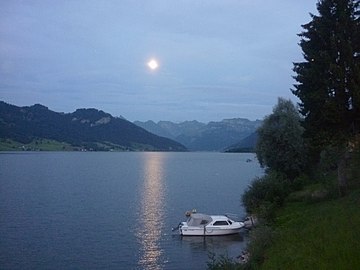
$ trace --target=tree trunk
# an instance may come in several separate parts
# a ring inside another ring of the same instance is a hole
[[[338,170],[337,168],[338,174],[338,181],[339,195],[342,196],[346,195],[347,189],[347,176],[346,169],[347,161],[349,154],[346,150],[346,152],[340,156],[338,163]]]

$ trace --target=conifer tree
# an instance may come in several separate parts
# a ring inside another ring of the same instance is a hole
[[[297,74],[295,78],[297,83],[292,91],[300,100],[300,110],[305,118],[305,135],[311,139],[312,148],[317,155],[327,146],[332,145],[341,149],[338,163],[339,171],[339,185],[345,185],[345,179],[340,179],[343,175],[344,155],[347,144],[351,137],[359,133],[360,129],[360,21],[360,0],[320,0],[317,4],[318,15],[311,14],[312,20],[307,24],[303,25],[304,30],[299,36],[301,37],[300,46],[303,52],[304,62],[294,64],[294,70]]]

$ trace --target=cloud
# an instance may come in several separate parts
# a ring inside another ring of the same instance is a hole
[[[95,107],[117,115],[123,115],[135,120],[146,118],[160,121],[162,117],[180,120],[195,119],[210,120],[214,117],[246,116],[260,118],[275,104],[278,96],[291,97],[292,77],[292,63],[302,58],[296,34],[301,31],[301,25],[310,20],[308,13],[315,11],[315,4],[313,0],[295,1],[281,0],[265,1],[255,0],[193,1],[189,0],[169,1],[160,0],[146,1],[99,1],[95,0],[81,1],[0,1],[0,95],[6,101],[21,105],[41,103],[59,111],[70,111],[80,107]],[[157,57],[161,64],[157,72],[149,72],[145,64],[150,57]]]

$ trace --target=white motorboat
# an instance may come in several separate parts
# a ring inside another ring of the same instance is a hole
[[[209,215],[198,213],[191,213],[187,221],[185,222],[181,222],[177,228],[180,234],[186,236],[199,236],[226,235],[239,233],[240,229],[244,227],[244,222],[238,222],[233,220],[227,216],[223,215]]]

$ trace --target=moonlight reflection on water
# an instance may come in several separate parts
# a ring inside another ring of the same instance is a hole
[[[164,251],[162,249],[159,245],[163,228],[162,220],[164,219],[164,181],[163,177],[164,159],[164,154],[159,154],[150,153],[145,157],[144,166],[144,181],[141,192],[141,208],[138,222],[139,226],[137,232],[137,238],[141,247],[140,254],[139,265],[141,265],[147,269],[161,269],[164,262],[162,260]]]
[[[115,153],[98,152],[94,153],[38,152],[40,153],[9,153],[0,155],[0,216],[1,224],[0,265],[5,269],[142,269],[205,269],[209,252],[237,257],[246,245],[246,235],[238,235],[229,237],[187,238],[171,233],[171,229],[184,219],[183,213],[187,210],[194,208],[206,213],[237,213],[241,218],[245,213],[240,204],[240,195],[254,177],[263,174],[258,162],[245,162],[249,158],[254,160],[254,154],[192,153],[168,153],[163,152]]]

